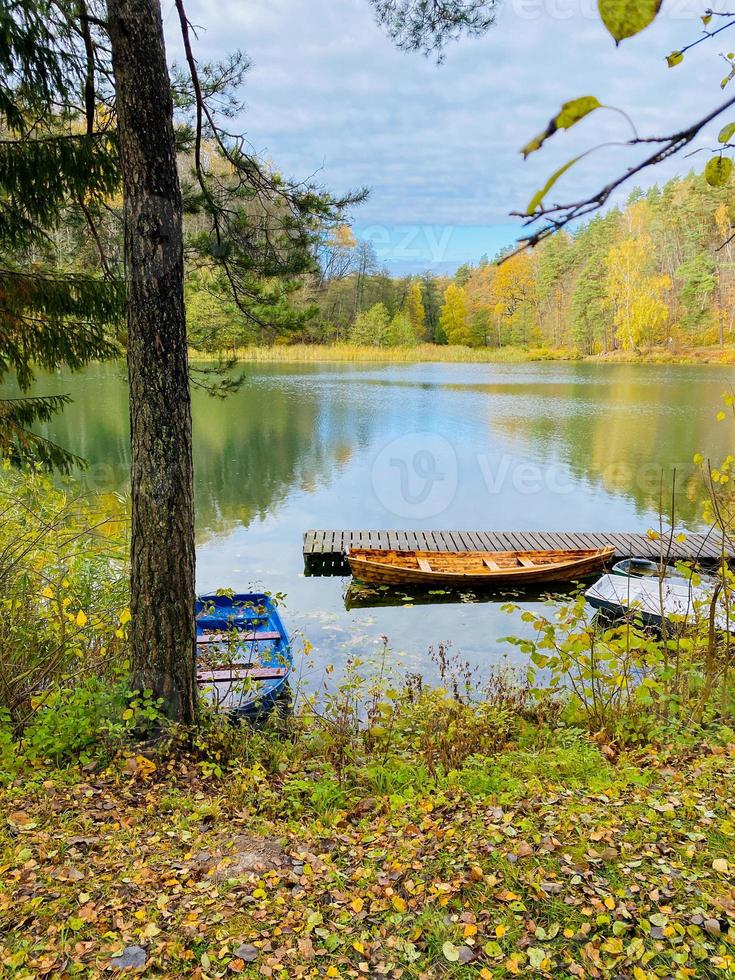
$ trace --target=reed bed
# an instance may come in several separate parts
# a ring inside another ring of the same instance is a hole
[[[542,348],[528,349],[511,347],[497,348],[472,348],[460,346],[425,344],[409,347],[379,347],[348,344],[322,345],[295,344],[264,347],[253,346],[212,353],[190,350],[191,359],[201,361],[216,361],[224,357],[233,357],[239,362],[323,362],[327,361],[344,362],[405,363],[426,362],[485,363],[517,363],[529,361],[578,359],[579,355],[573,351],[565,351]]]
[[[548,361],[582,361],[608,363],[690,364],[694,363],[735,364],[735,348],[703,347],[685,349],[647,348],[636,351],[616,351],[603,354],[585,355],[573,349],[504,347],[500,348],[471,348],[464,346],[425,344],[415,346],[381,347],[341,343],[332,345],[320,344],[303,344],[243,347],[217,352],[204,352],[190,348],[190,356],[193,361],[212,362],[233,358],[238,362],[287,363],[333,362],[400,363],[442,362],[447,363],[518,363]]]

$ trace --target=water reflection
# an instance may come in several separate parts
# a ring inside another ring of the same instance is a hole
[[[241,592],[254,588],[287,593],[286,622],[316,647],[317,666],[380,646],[383,633],[411,669],[422,666],[428,646],[448,639],[472,662],[492,664],[509,652],[499,638],[525,628],[500,612],[497,603],[413,605],[343,608],[344,581],[302,577],[301,535],[308,528],[564,530],[644,530],[657,522],[661,481],[668,489],[674,468],[678,474],[677,514],[692,527],[697,526],[699,488],[690,459],[697,449],[718,458],[728,450],[729,427],[713,422],[722,391],[729,387],[735,371],[721,366],[671,367],[547,363],[534,365],[247,365],[244,388],[224,402],[195,390],[193,400],[199,586],[203,591],[227,585]],[[129,458],[126,377],[121,365],[101,365],[71,377],[59,375],[38,379],[37,392],[70,392],[75,403],[45,428],[45,434],[90,460],[89,487],[125,490]],[[434,453],[433,465],[426,466],[426,452]]]

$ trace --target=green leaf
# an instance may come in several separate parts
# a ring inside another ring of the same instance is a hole
[[[727,183],[732,173],[733,167],[733,162],[731,158],[719,156],[711,159],[707,164],[704,171],[704,175],[708,184],[713,187],[720,187]]]
[[[446,960],[450,962],[457,962],[459,959],[459,948],[447,940],[442,947],[442,952]]]
[[[530,965],[535,969],[540,969],[546,957],[546,951],[541,947],[530,947],[527,952]]]
[[[539,149],[547,139],[560,129],[569,129],[594,110],[603,106],[595,96],[583,96],[563,104],[558,114],[551,119],[545,131],[528,143],[521,151],[524,157]]]
[[[543,187],[534,196],[529,203],[526,214],[531,215],[542,202],[548,192],[562,175],[576,163],[581,158],[577,156],[566,163],[552,174]]]
[[[598,0],[598,10],[602,20],[608,30],[617,43],[626,38],[636,35],[652,23],[661,7],[661,0]]]
[[[721,129],[718,136],[718,141],[722,143],[728,143],[735,133],[735,122],[730,122]]]
[[[668,55],[666,59],[668,67],[672,68],[676,66],[682,62],[684,57],[683,53],[677,50]]]

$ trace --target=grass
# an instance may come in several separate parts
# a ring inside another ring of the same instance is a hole
[[[632,977],[643,980],[661,977],[732,976],[735,972],[735,864],[731,865],[735,826],[735,748],[701,745],[664,753],[650,748],[608,760],[595,743],[574,730],[526,735],[497,754],[470,756],[458,769],[427,777],[413,756],[380,763],[395,779],[377,771],[375,760],[354,758],[348,772],[335,772],[318,751],[295,758],[288,739],[266,744],[260,762],[231,759],[217,776],[197,757],[180,750],[142,758],[133,748],[106,766],[23,770],[0,791],[0,976],[105,976],[113,956],[129,946],[143,947],[147,972],[155,976],[334,977]],[[256,860],[266,841],[283,849],[277,862]],[[243,847],[257,854],[247,869],[240,863]]]
[[[573,349],[504,347],[500,348],[471,348],[459,346],[424,344],[413,347],[377,347],[346,344],[318,344],[277,345],[270,347],[246,347],[222,353],[226,356],[233,356],[240,362],[273,362],[296,363],[329,362],[384,363],[411,363],[434,362],[461,363],[519,363],[545,361],[580,361],[604,363],[642,363],[671,364],[702,363],[735,364],[735,348],[701,347],[687,349],[671,348],[649,348],[638,351],[622,351],[586,356]],[[193,350],[189,351],[192,360],[213,362],[220,359],[220,354]]]
[[[320,345],[294,344],[269,347],[249,347],[223,352],[227,356],[233,356],[240,362],[281,362],[300,363],[333,361],[338,362],[410,363],[423,362],[490,363],[515,363],[556,359],[579,359],[574,351],[555,351],[545,348],[528,349],[509,347],[497,349],[425,344],[414,347],[377,347],[348,344]],[[216,361],[221,356],[192,350],[190,354],[193,360]]]

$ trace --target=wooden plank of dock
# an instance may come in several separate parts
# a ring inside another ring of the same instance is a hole
[[[686,560],[716,561],[721,554],[721,543],[716,534],[687,533],[682,541],[664,534],[663,541],[652,540],[646,533],[604,532],[530,531],[453,531],[307,530],[303,537],[303,552],[306,570],[314,574],[346,574],[345,554],[350,547],[392,548],[406,550],[445,551],[468,550],[474,551],[583,549],[614,546],[616,560],[636,556],[658,559],[662,553],[667,561]]]

